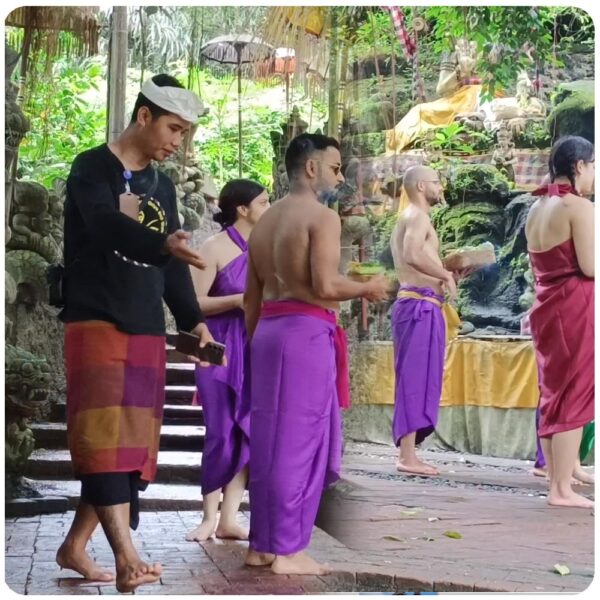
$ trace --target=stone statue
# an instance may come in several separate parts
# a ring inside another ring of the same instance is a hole
[[[5,230],[6,242],[10,239],[11,233],[9,223],[9,218],[13,196],[13,189],[16,170],[18,151],[19,146],[30,126],[29,122],[19,107],[16,100],[18,92],[17,86],[11,82],[12,74],[17,64],[19,55],[5,43]]]
[[[440,73],[436,89],[437,96],[446,97],[453,95],[461,86],[466,84],[475,83],[470,81],[473,77],[474,73],[474,69],[477,62],[477,46],[475,42],[469,42],[466,38],[461,38],[457,40],[454,51],[448,55],[443,55],[440,69]]]
[[[48,197],[48,212],[51,218],[50,233],[56,244],[61,249],[63,248],[64,226],[64,204],[66,196],[66,180],[57,179],[54,183],[54,189],[50,193]]]
[[[492,156],[492,164],[499,170],[505,174],[510,181],[515,182],[515,177],[514,166],[517,162],[514,142],[512,140],[512,134],[507,124],[503,122],[497,132],[497,145]]]
[[[27,461],[34,448],[34,437],[27,420],[45,415],[50,407],[50,386],[51,380],[50,369],[46,361],[20,348],[10,345],[6,345],[5,352],[5,410],[6,418],[5,441],[5,453],[6,475],[8,487],[13,487],[24,472]]]
[[[51,234],[53,226],[53,219],[49,211],[49,194],[45,187],[35,182],[29,181],[17,181],[14,187],[15,191],[10,220],[12,235],[7,245],[8,249],[16,249],[30,250],[39,254],[49,263],[55,263],[62,260],[62,250]]]

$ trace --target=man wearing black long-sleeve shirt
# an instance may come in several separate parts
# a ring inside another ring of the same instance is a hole
[[[65,307],[60,315],[65,324],[65,353],[67,388],[67,433],[75,476],[82,481],[81,498],[69,533],[56,555],[60,567],[73,569],[90,580],[111,581],[115,576],[97,566],[84,549],[91,535],[100,521],[115,556],[117,590],[129,593],[139,585],[156,581],[161,573],[161,565],[142,562],[132,543],[129,527],[136,528],[139,520],[138,492],[155,477],[164,399],[165,359],[165,328],[163,298],[174,316],[179,329],[197,334],[203,344],[212,340],[195,297],[188,265],[204,268],[201,257],[187,246],[188,234],[180,229],[174,186],[168,177],[151,166],[151,160],[164,160],[179,147],[186,133],[202,113],[201,101],[171,76],[159,75],[144,84],[135,105],[131,123],[117,140],[77,155],[67,181],[67,199],[65,205]]]

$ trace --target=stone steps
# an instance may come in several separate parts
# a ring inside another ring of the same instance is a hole
[[[168,424],[162,426],[161,430],[160,445],[160,451],[167,450],[177,450],[202,451],[204,444],[205,430],[204,426]],[[66,424],[62,423],[40,423],[33,424],[31,428],[35,435],[36,445],[36,449],[63,449],[67,447],[67,435]]]
[[[174,363],[168,362],[166,366],[166,385],[178,385],[195,386],[195,365],[191,363]]]
[[[196,406],[176,404],[165,404],[163,416],[163,425],[191,425],[200,426],[204,424],[204,420],[203,416],[202,407]],[[66,423],[66,403],[63,401],[53,405],[50,418],[51,422]]]
[[[194,363],[187,362],[186,357],[178,353],[171,347],[167,346],[167,358],[164,415],[161,431],[157,478],[140,497],[142,510],[202,510],[200,487],[200,468],[205,436],[205,431],[202,407],[191,405],[195,389]],[[80,490],[80,483],[73,479],[72,467],[67,445],[66,422],[66,401],[53,405],[48,422],[32,424],[32,428],[36,441],[36,448],[29,460],[24,473],[32,487],[48,500],[47,513],[58,509],[51,507],[57,505],[75,507]],[[247,496],[241,507],[247,510]],[[174,341],[172,334],[168,339]]]
[[[156,511],[202,510],[203,506],[199,484],[158,483],[154,482],[145,491],[140,493],[140,504],[141,510]],[[81,486],[79,480],[27,479],[27,483],[44,497],[51,499],[56,498],[65,499],[69,509],[75,509],[77,505]],[[242,499],[241,510],[249,510],[248,493],[246,490]]]
[[[159,483],[196,484],[199,490],[200,466],[202,456],[201,452],[167,450],[159,452],[157,475],[155,481]],[[70,480],[73,478],[71,460],[69,451],[61,449],[51,450],[40,449],[33,452],[30,457],[24,476],[34,479]]]

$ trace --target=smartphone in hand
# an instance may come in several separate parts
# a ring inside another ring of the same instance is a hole
[[[202,348],[200,348],[200,338],[193,334],[187,332],[179,331],[177,341],[175,347],[177,351],[187,355],[194,356],[203,361],[216,365],[221,365],[225,351],[225,345],[218,342],[209,342]]]

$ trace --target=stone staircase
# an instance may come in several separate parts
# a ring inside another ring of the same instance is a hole
[[[205,432],[202,408],[191,404],[195,389],[194,376],[194,365],[188,362],[186,357],[175,351],[172,345],[167,345],[167,360],[164,417],[161,433],[157,478],[140,497],[141,508],[147,510],[201,510],[202,506],[199,482],[200,478],[200,469]],[[29,460],[25,474],[29,484],[46,499],[64,498],[67,507],[75,507],[80,492],[80,482],[73,480],[70,457],[67,447],[66,424],[66,406],[64,402],[54,406],[48,422],[37,423],[32,426],[36,441],[36,447]],[[247,496],[242,503],[242,509],[247,509]],[[173,342],[173,337],[168,335],[167,342]]]

